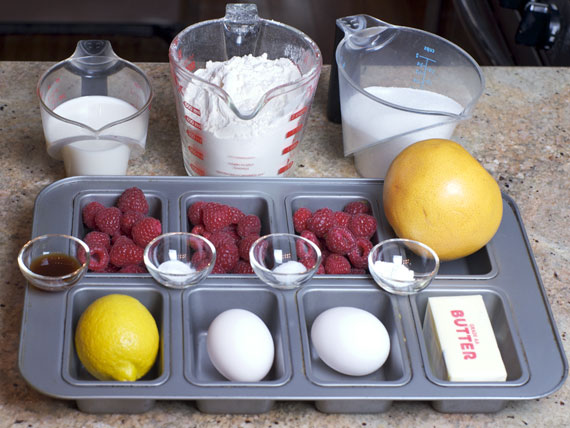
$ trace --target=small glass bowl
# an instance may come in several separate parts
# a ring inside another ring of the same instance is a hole
[[[428,246],[420,242],[406,239],[390,239],[381,242],[372,248],[368,257],[368,265],[370,273],[378,285],[383,289],[391,293],[399,295],[409,295],[414,294],[426,288],[437,274],[439,267],[439,259],[436,253]]]
[[[160,235],[153,240],[146,246],[143,257],[147,270],[158,283],[170,288],[182,289],[197,285],[209,275],[215,264],[216,252],[214,245],[208,240],[202,236],[185,232],[173,232]]]
[[[20,250],[17,259],[20,270],[29,283],[40,289],[48,291],[62,291],[73,287],[87,272],[90,261],[89,247],[86,243],[75,237],[62,234],[45,234],[37,237],[27,242]],[[85,259],[82,264],[79,260],[79,254]]]
[[[262,281],[271,286],[280,289],[296,289],[311,279],[321,264],[322,257],[320,249],[311,241],[298,235],[285,233],[264,235],[252,244],[249,254],[250,263],[255,273]],[[311,258],[311,263],[308,268],[300,261],[306,257]]]

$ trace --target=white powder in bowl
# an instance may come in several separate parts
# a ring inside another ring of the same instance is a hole
[[[303,273],[307,271],[306,267],[302,263],[295,261],[288,261],[279,265],[271,271],[275,273],[286,274],[298,274]]]
[[[162,263],[158,266],[158,270],[162,275],[166,277],[170,280],[174,282],[185,282],[189,276],[196,272],[194,268],[187,264],[179,260],[169,260]]]
[[[403,263],[401,256],[393,256],[393,262],[376,261],[373,266],[373,268],[378,275],[390,279],[401,281],[414,281],[414,271],[406,267]]]

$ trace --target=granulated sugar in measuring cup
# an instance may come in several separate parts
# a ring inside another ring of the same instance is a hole
[[[175,93],[185,169],[189,175],[242,176],[286,176],[291,172],[298,146],[301,140],[322,66],[322,55],[315,43],[298,30],[277,22],[259,18],[255,4],[227,4],[225,18],[198,23],[187,28],[175,37],[170,47],[169,57]]]
[[[118,57],[113,51],[110,42],[101,40],[79,41],[73,56],[53,66],[41,77],[37,89],[44,132],[48,154],[57,159],[63,159],[67,175],[126,175],[129,158],[141,154],[145,148],[152,91],[150,83],[144,72],[134,65]]]
[[[345,156],[354,155],[356,169],[364,177],[384,178],[391,161],[406,147],[418,141],[430,138],[450,138],[458,122],[469,117],[484,88],[484,79],[481,69],[473,59],[459,47],[440,37],[420,30],[392,25],[366,15],[358,15],[338,19],[336,24],[346,33],[336,50],[336,61],[338,69],[344,152]]]

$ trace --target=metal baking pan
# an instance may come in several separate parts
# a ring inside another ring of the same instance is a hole
[[[176,290],[160,287],[148,274],[113,274],[89,273],[73,289],[59,293],[45,293],[29,285],[26,290],[19,354],[19,369],[26,380],[39,391],[55,398],[75,400],[80,410],[93,413],[139,413],[150,409],[156,400],[187,400],[205,413],[257,413],[269,411],[276,400],[312,401],[318,410],[328,413],[385,412],[393,401],[428,401],[440,412],[491,412],[501,410],[509,400],[526,400],[547,396],[561,387],[568,373],[568,364],[515,202],[503,195],[504,213],[500,228],[490,243],[478,252],[461,260],[443,263],[437,277],[427,289],[412,298],[389,295],[380,289],[369,275],[317,275],[299,291],[282,291],[269,288],[254,275],[212,275],[194,289]],[[111,206],[126,187],[141,187],[149,201],[151,215],[161,219],[164,231],[188,231],[187,209],[195,200],[220,201],[261,217],[262,233],[293,232],[292,214],[300,207],[340,209],[352,200],[367,200],[378,222],[375,243],[394,236],[382,212],[382,180],[345,179],[164,177],[71,177],[49,185],[36,198],[32,236],[48,233],[64,233],[82,237],[86,232],[81,220],[81,208],[94,199]],[[102,295],[119,292],[137,297],[152,313],[160,329],[161,345],[156,364],[144,378],[135,382],[98,381],[89,375],[78,360],[73,344],[74,330],[79,316],[89,303]],[[422,325],[428,297],[435,295],[461,295],[482,294],[508,372],[506,383],[453,383],[437,377],[429,367]],[[359,307],[375,314],[385,325],[391,338],[391,354],[381,370],[363,377],[349,377],[331,370],[319,359],[311,345],[308,332],[315,317],[323,310],[340,305]],[[266,323],[276,345],[274,365],[264,380],[253,383],[229,382],[219,375],[208,359],[205,343],[208,325],[221,311],[237,307],[253,311]]]

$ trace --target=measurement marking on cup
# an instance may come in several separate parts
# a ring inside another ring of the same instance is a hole
[[[203,153],[191,145],[188,145],[187,147],[190,152],[191,153],[196,157],[201,160],[204,160],[204,156]]]
[[[200,109],[197,108],[193,106],[186,101],[183,101],[183,104],[186,109],[192,113],[196,114],[197,116],[201,116],[201,114]]]
[[[187,59],[182,62],[185,69],[186,68],[188,71],[193,72],[196,68],[196,63],[194,59],[194,54],[191,54]]]
[[[302,124],[298,124],[296,127],[291,130],[287,132],[285,138],[288,138],[294,135],[299,132],[302,128],[303,126]]]
[[[192,139],[200,144],[202,144],[203,141],[201,136],[196,133],[191,131],[192,130],[187,129],[186,132],[187,135]]]
[[[203,169],[196,165],[192,163],[191,162],[190,167],[190,168],[197,174],[201,176],[205,176],[205,172]]]
[[[287,164],[280,168],[279,167],[278,174],[279,176],[288,170],[293,166],[293,161],[292,161],[289,159],[288,158]]]
[[[289,120],[292,121],[302,116],[308,109],[307,105],[300,110],[296,112],[291,115]]]
[[[418,77],[413,77],[413,82],[419,84],[421,88],[425,85],[430,85],[431,83],[430,75],[433,75],[435,71],[433,67],[430,66],[431,63],[436,63],[437,61],[429,57],[423,55],[418,52],[414,55],[418,61],[416,63],[417,68],[416,68],[415,72]],[[435,54],[435,49],[428,46],[424,46],[423,50],[430,54]]]
[[[201,130],[202,129],[201,124],[200,122],[196,121],[188,116],[186,114],[184,117],[187,123],[193,126],[199,130]]]
[[[284,155],[290,152],[295,149],[298,145],[299,144],[299,140],[295,140],[292,144],[284,148],[282,152],[282,155]]]

